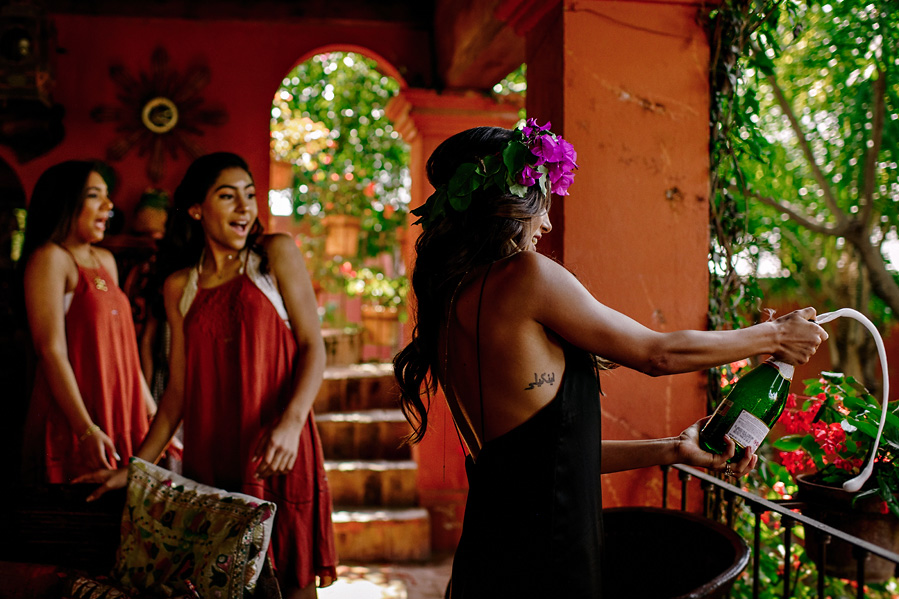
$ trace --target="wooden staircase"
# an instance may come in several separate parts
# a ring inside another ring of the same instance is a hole
[[[334,508],[333,519],[338,555],[341,562],[394,562],[427,560],[430,556],[430,520],[427,510],[418,506],[417,463],[412,459],[411,448],[401,441],[411,430],[398,406],[398,398],[392,364],[331,365],[326,368],[323,384],[314,404],[315,416],[322,443]]]

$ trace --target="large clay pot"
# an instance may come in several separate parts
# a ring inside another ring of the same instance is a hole
[[[361,309],[361,319],[365,331],[364,338],[365,342],[373,345],[390,346],[396,344],[398,333],[398,311],[396,307],[390,307],[363,305]]]
[[[339,366],[346,366],[362,362],[362,329],[343,327],[345,328],[322,328],[322,336],[326,351],[326,367]]]
[[[326,228],[325,253],[330,256],[352,257],[358,255],[359,243],[359,235],[361,226],[359,217],[347,215],[328,215],[322,221]]]
[[[603,509],[605,552],[603,575],[604,596],[619,599],[720,599],[727,596],[735,580],[749,563],[749,549],[745,542],[735,531],[715,521],[688,512],[648,507],[624,507]]]
[[[853,506],[852,501],[856,494],[845,491],[841,488],[814,483],[809,474],[802,474],[795,479],[799,488],[797,499],[803,503],[802,513],[837,529],[899,554],[899,519],[890,513],[881,513],[882,501],[879,496],[872,496],[861,499]],[[855,579],[857,575],[857,565],[852,545],[833,537],[826,550],[825,574],[841,578]],[[865,563],[865,580],[869,583],[884,582],[894,576],[896,564],[868,553]],[[806,529],[805,549],[810,558],[820,567],[821,542],[816,531]]]

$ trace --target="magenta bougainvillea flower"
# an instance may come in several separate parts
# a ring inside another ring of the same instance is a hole
[[[525,165],[518,177],[518,183],[525,186],[529,187],[536,184],[542,175],[542,173],[529,165]]]

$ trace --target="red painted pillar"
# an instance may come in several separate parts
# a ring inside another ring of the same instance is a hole
[[[699,3],[684,2],[563,0],[506,0],[496,13],[526,38],[528,115],[547,121],[577,148],[579,168],[569,197],[553,200],[554,232],[543,241],[603,303],[658,331],[706,328],[708,286],[708,44],[697,15]],[[675,435],[705,413],[705,375],[700,373],[654,378],[621,368],[603,375],[603,438],[634,439]],[[660,505],[661,479],[658,469],[604,476],[604,505]]]
[[[471,93],[440,94],[431,90],[405,89],[388,105],[387,113],[395,128],[410,145],[411,205],[413,209],[423,204],[433,190],[427,180],[426,171],[427,159],[439,143],[454,134],[476,126],[496,126],[512,128],[518,120],[518,106],[510,103],[499,104],[481,94]],[[415,447],[414,456],[419,466],[418,481],[420,504],[428,509],[431,517],[432,549],[436,552],[447,552],[455,549],[460,534],[467,488],[464,466],[464,455],[443,397],[441,393],[431,399],[428,431],[422,442]],[[409,274],[414,260],[414,244],[420,231],[415,227],[404,237],[403,252]]]

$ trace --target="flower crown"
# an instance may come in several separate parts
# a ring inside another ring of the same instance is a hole
[[[523,128],[514,130],[510,140],[500,153],[481,157],[477,163],[466,162],[459,165],[447,184],[439,186],[422,206],[411,211],[419,219],[413,222],[427,228],[446,214],[447,206],[458,212],[468,210],[475,190],[495,187],[501,192],[524,197],[531,186],[539,185],[544,197],[551,192],[558,195],[568,195],[568,189],[573,181],[577,155],[572,145],[561,137],[549,131],[550,122],[538,127],[534,118],[527,120]]]

